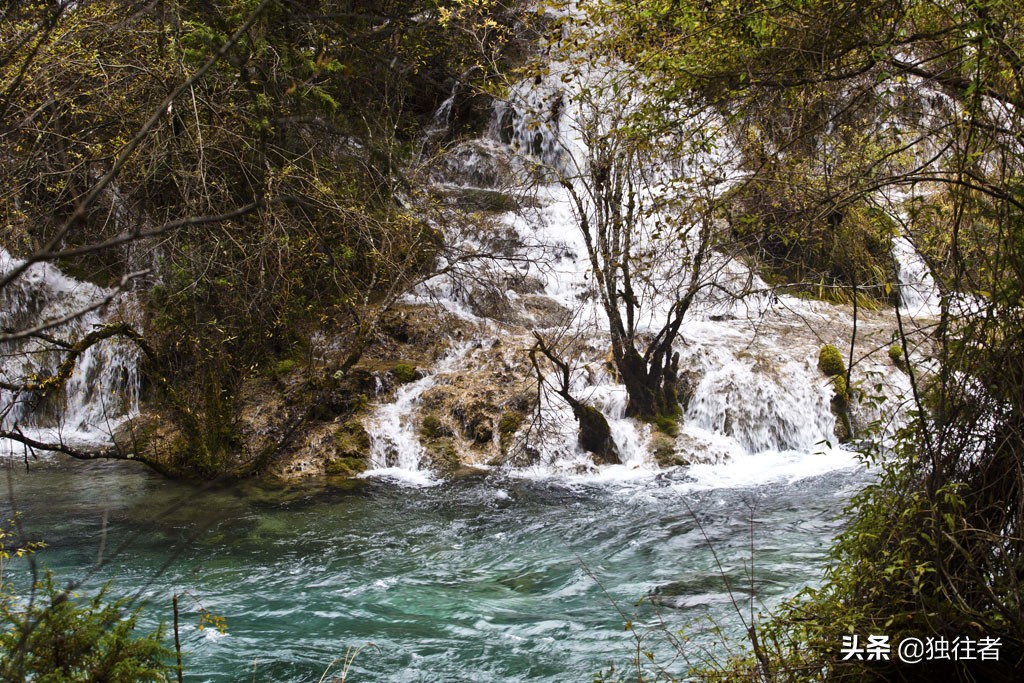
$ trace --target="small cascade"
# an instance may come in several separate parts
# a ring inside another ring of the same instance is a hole
[[[490,133],[494,138],[507,145],[521,155],[533,158],[545,167],[562,170],[572,158],[572,152],[566,141],[570,139],[566,108],[568,95],[565,89],[555,78],[549,76],[538,81],[524,81],[514,86],[507,100],[497,103]]]
[[[370,468],[363,476],[385,476],[421,485],[434,484],[434,478],[423,467],[424,449],[419,439],[416,407],[426,391],[435,386],[438,376],[450,371],[471,349],[470,344],[462,344],[455,347],[436,367],[433,373],[400,387],[392,401],[379,405],[370,421],[365,425],[371,441]]]
[[[720,346],[716,348],[705,346],[686,360],[701,378],[695,388],[684,418],[686,424],[733,439],[745,452],[754,453],[769,451],[812,450],[821,442],[834,439],[835,417],[829,409],[831,390],[809,358],[803,361],[779,358],[774,363],[766,358],[736,357],[735,348]]]
[[[930,270],[924,260],[910,241],[903,236],[893,239],[893,254],[898,266],[900,306],[912,315],[930,317],[938,315],[940,304],[940,295]]]
[[[0,418],[0,425],[5,429],[17,428],[45,440],[59,440],[81,444],[107,443],[111,432],[123,419],[138,412],[140,383],[138,369],[139,349],[133,344],[115,339],[107,339],[93,345],[82,354],[61,394],[39,404],[33,396],[15,395],[10,390],[0,390],[0,405],[11,408]],[[65,321],[44,330],[46,336],[69,343],[78,341],[91,331],[117,317],[135,317],[134,304],[130,296],[116,294],[111,290],[75,280],[48,263],[37,263],[0,292],[0,330],[28,330],[55,321]],[[66,351],[37,335],[2,343],[0,362],[0,379],[9,384],[20,385],[33,375],[46,376],[53,373],[66,356]],[[9,272],[22,263],[0,248],[0,274]]]
[[[400,388],[392,402],[379,406],[367,430],[371,440],[371,470],[400,470],[414,472],[420,470],[423,453],[423,448],[419,441],[415,423],[415,406],[424,392],[435,384],[435,377],[431,375],[415,381]]]

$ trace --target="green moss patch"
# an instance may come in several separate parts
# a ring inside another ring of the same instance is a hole
[[[439,438],[452,436],[452,430],[447,427],[436,414],[431,413],[424,416],[419,433],[425,438]]]
[[[404,363],[398,363],[391,369],[391,373],[398,382],[402,384],[407,384],[417,379],[418,377],[417,369],[412,365]]]
[[[846,368],[841,354],[836,346],[829,344],[822,347],[819,352],[818,359],[818,369],[827,376],[833,377],[846,374]]]

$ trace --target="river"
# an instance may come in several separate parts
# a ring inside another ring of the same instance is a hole
[[[610,668],[629,675],[639,635],[657,663],[678,674],[707,656],[724,659],[729,649],[712,630],[715,623],[735,639],[743,629],[731,598],[748,618],[750,567],[753,562],[756,611],[821,580],[831,539],[840,528],[843,506],[869,475],[832,454],[805,455],[778,466],[770,482],[743,463],[668,473],[626,481],[488,476],[415,489],[390,482],[202,485],[170,481],[131,464],[50,461],[6,468],[5,516],[17,508],[29,536],[47,542],[37,559],[64,581],[75,579],[85,594],[112,580],[113,594],[135,596],[144,603],[144,624],[171,623],[171,595],[180,593],[186,681],[317,682],[334,660],[361,647],[348,674],[348,681],[585,681]],[[226,635],[197,627],[200,607],[227,619]],[[664,632],[692,638],[681,657]]]

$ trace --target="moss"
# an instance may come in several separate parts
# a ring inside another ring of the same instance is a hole
[[[524,415],[517,411],[505,411],[500,416],[497,427],[498,428],[500,445],[503,451],[507,450],[512,438],[521,426],[524,420]]]
[[[895,345],[890,346],[887,353],[890,360],[899,370],[906,370],[906,364],[903,353],[902,347],[894,344]]]
[[[846,368],[841,354],[835,345],[828,344],[822,347],[819,352],[818,361],[818,369],[826,375],[832,377],[846,374]]]
[[[456,449],[450,438],[441,438],[439,439],[434,439],[424,444],[425,453],[433,469],[443,474],[449,474],[462,467],[461,460]]]
[[[574,414],[579,424],[578,444],[584,450],[591,453],[595,464],[620,464],[620,459],[607,421],[603,414],[597,409],[587,405],[574,406]]]
[[[342,457],[333,459],[327,463],[325,470],[325,474],[339,476],[354,477],[367,470],[367,464],[365,458],[349,457]]]
[[[344,458],[358,458],[365,459],[369,452],[371,446],[369,434],[358,420],[349,420],[340,426],[334,433],[334,440],[337,453]]]
[[[275,374],[280,375],[289,373],[295,369],[296,365],[296,361],[292,359],[285,359],[278,362],[275,366]]]
[[[440,419],[437,415],[432,413],[424,416],[421,426],[420,431],[421,436],[425,438],[439,438],[452,436],[452,432]]]
[[[653,426],[657,431],[674,439],[679,433],[679,414],[671,415],[658,415],[652,421]]]
[[[463,210],[493,213],[501,213],[515,211],[521,207],[515,197],[507,193],[495,190],[476,188],[461,188],[451,192],[451,196],[457,206]]]
[[[684,466],[688,464],[686,460],[676,452],[675,443],[675,438],[661,431],[655,431],[651,436],[648,446],[659,467],[665,468],[675,466]]]
[[[404,363],[398,363],[391,369],[391,373],[400,384],[407,384],[417,379],[417,369],[412,365]]]
[[[848,387],[845,375],[837,375],[832,378],[832,382],[836,398],[840,399],[844,408],[849,400],[849,387]]]

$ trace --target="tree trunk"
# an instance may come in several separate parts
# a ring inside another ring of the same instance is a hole
[[[678,416],[681,407],[678,394],[678,354],[673,355],[671,362],[667,362],[663,368],[657,364],[648,365],[640,354],[632,349],[628,349],[622,360],[617,363],[621,380],[627,389],[628,401],[626,411],[627,416],[649,421],[666,416]]]
[[[577,401],[571,404],[575,416],[580,426],[578,438],[578,444],[584,450],[591,453],[596,464],[619,464],[621,461],[607,421],[603,414],[595,408]]]

